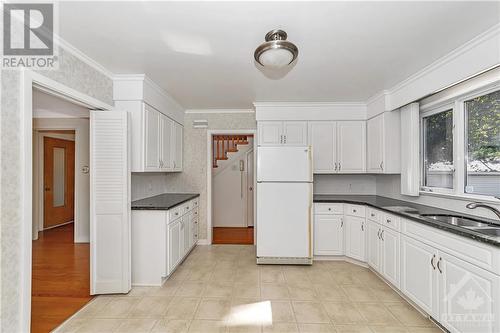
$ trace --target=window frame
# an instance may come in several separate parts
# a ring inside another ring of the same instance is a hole
[[[469,90],[463,93],[438,100],[427,104],[421,105],[420,110],[420,187],[421,194],[458,198],[462,198],[466,200],[478,200],[498,203],[499,198],[494,196],[488,195],[469,193],[465,192],[465,187],[466,183],[468,154],[466,141],[467,137],[466,109],[465,102],[472,99],[500,90],[500,80],[496,82],[484,85],[481,87]],[[445,111],[452,108],[453,116],[453,165],[454,169],[453,178],[453,189],[424,186],[424,177],[425,173],[424,160],[424,133],[423,118],[435,114]]]
[[[455,128],[455,104],[448,102],[444,103],[440,103],[427,109],[422,109],[422,112],[420,114],[420,185],[421,191],[428,192],[435,192],[447,194],[454,194],[456,187],[456,173]],[[425,169],[425,133],[424,118],[438,114],[450,110],[452,111],[452,134],[453,162],[453,184],[452,188],[438,187],[426,186],[425,183],[426,176]]]

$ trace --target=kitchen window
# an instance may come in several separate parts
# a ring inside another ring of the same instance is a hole
[[[466,171],[465,178],[465,193],[469,193],[500,197],[500,90],[465,101],[465,124],[466,150],[465,167]]]
[[[443,99],[421,106],[421,150],[421,191],[439,194],[466,197],[470,199],[489,200],[500,197],[500,87],[498,83],[448,99]]]
[[[452,189],[454,182],[453,136],[453,109],[448,109],[434,113],[422,117],[423,131],[423,155],[424,159],[423,164],[424,168],[423,173],[423,186],[430,187]]]

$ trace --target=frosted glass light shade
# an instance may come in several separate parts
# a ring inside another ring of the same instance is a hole
[[[270,49],[263,52],[259,57],[259,61],[263,66],[271,68],[280,68],[284,67],[288,65],[292,62],[293,58],[293,53],[286,49]]]

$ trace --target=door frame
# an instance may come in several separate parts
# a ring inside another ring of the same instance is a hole
[[[30,332],[31,316],[31,289],[32,269],[33,201],[32,203],[33,179],[33,110],[32,100],[33,96],[32,91],[34,87],[45,92],[91,109],[112,110],[114,107],[95,98],[85,94],[30,70],[24,70],[20,72],[20,120],[21,124],[20,129],[20,154],[21,158],[20,165],[21,187],[20,200],[22,209],[20,213],[22,228],[21,256],[20,261],[20,282],[21,284],[19,289],[21,301],[20,307],[21,313],[21,331],[26,332]]]
[[[225,130],[217,130],[211,129],[207,131],[207,162],[206,166],[207,170],[207,216],[206,214],[207,222],[207,240],[198,240],[198,244],[203,245],[211,245],[213,240],[212,215],[212,142],[213,144],[212,135],[216,134],[229,135],[235,135],[239,134],[244,135],[253,135],[254,173],[253,181],[254,189],[253,193],[254,199],[254,245],[256,242],[256,232],[257,224],[255,220],[256,212],[256,165],[257,157],[256,155],[257,151],[256,147],[257,137],[257,129]]]

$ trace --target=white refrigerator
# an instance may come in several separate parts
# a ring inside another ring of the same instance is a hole
[[[281,146],[271,147],[258,147],[257,156],[257,219],[256,223],[257,235],[256,243],[257,249],[257,264],[312,264],[312,208],[313,186],[312,150],[310,146],[293,147],[285,147]]]

